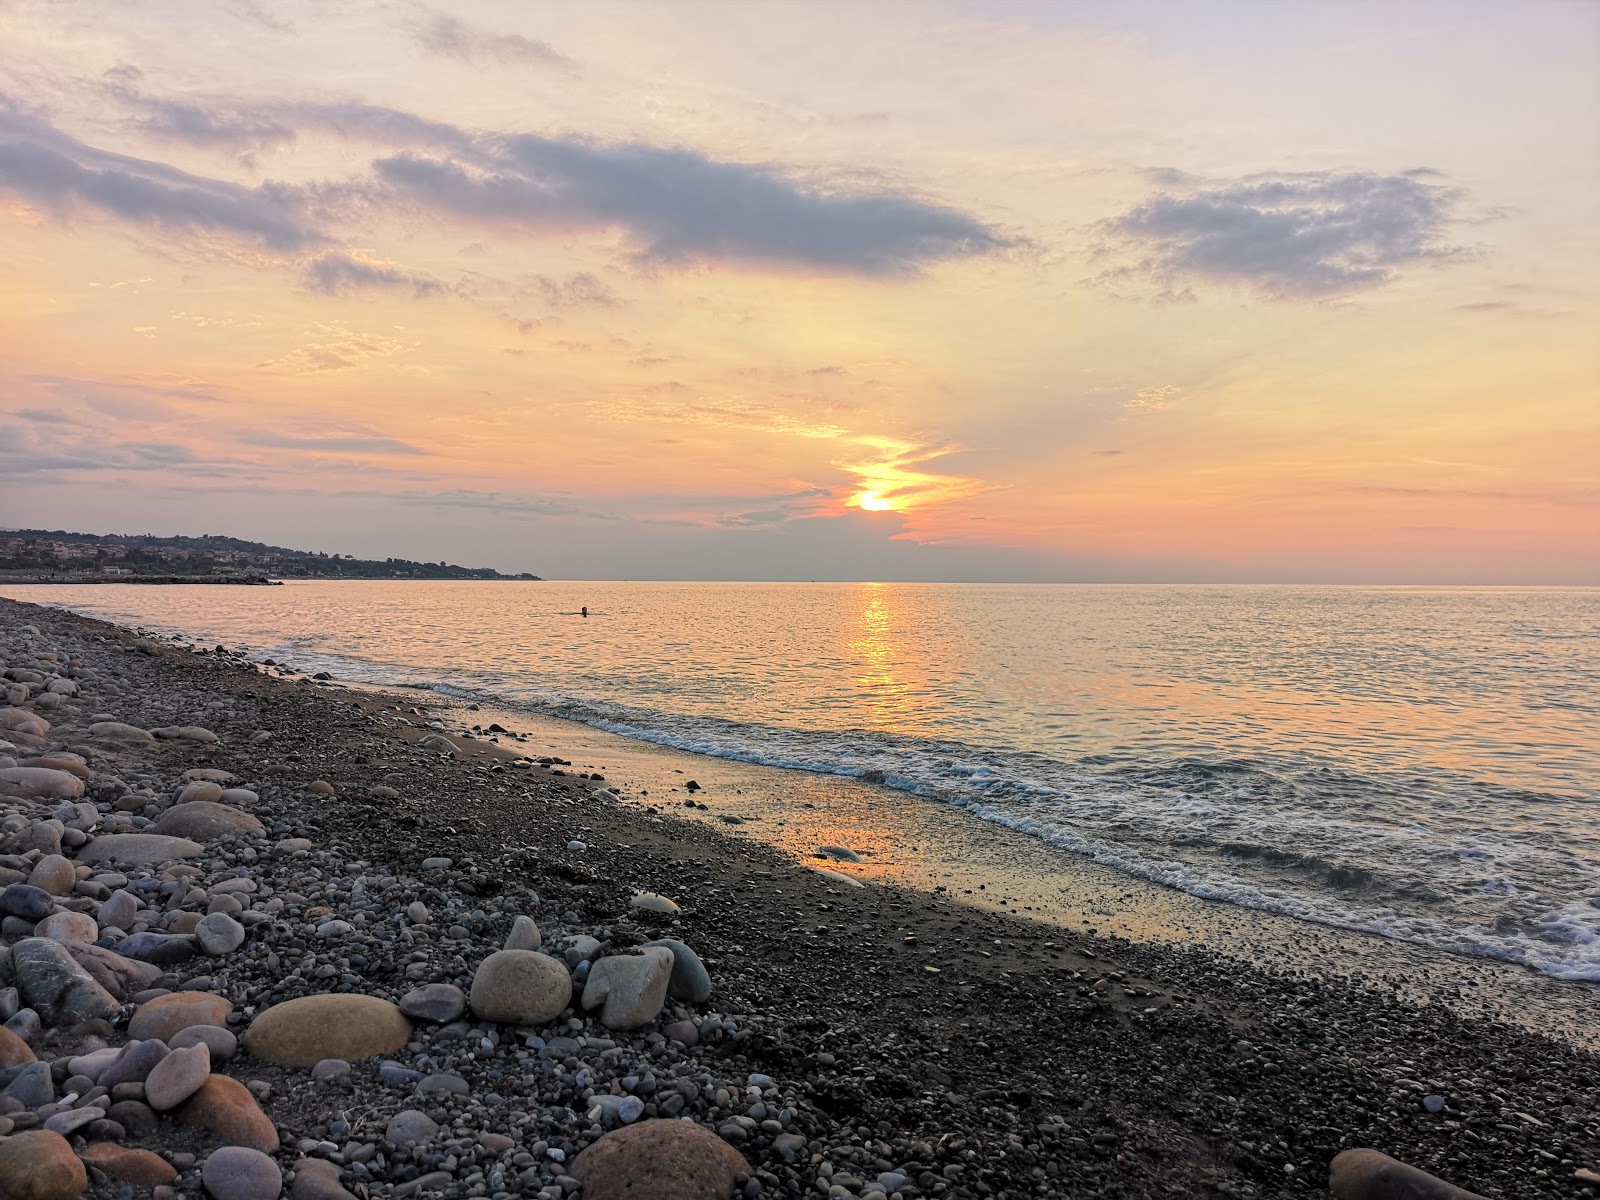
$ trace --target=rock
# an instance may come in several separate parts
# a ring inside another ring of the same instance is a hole
[[[184,1029],[173,1035],[169,1044],[173,1050],[202,1043],[208,1047],[213,1064],[229,1061],[237,1054],[238,1042],[236,1037],[229,1029],[210,1025],[196,1025]]]
[[[587,1010],[604,1003],[600,1019],[607,1028],[621,1030],[636,1028],[655,1018],[664,1004],[675,960],[674,952],[663,946],[648,947],[637,954],[611,955],[594,962],[582,995],[582,1005]]]
[[[0,1072],[35,1061],[36,1055],[23,1039],[9,1029],[0,1025]]]
[[[456,1095],[467,1095],[471,1089],[465,1080],[459,1076],[448,1072],[442,1072],[426,1076],[418,1083],[415,1090],[416,1094],[420,1096],[437,1094]]]
[[[182,991],[159,996],[142,1004],[135,1012],[128,1026],[129,1037],[140,1039],[158,1039],[171,1045],[174,1034],[194,1026],[224,1026],[233,1006],[228,999],[210,992]]]
[[[206,1191],[217,1200],[278,1200],[282,1186],[282,1173],[274,1160],[261,1152],[244,1146],[225,1146],[209,1155],[202,1166],[202,1181]]]
[[[155,740],[152,734],[141,728],[116,721],[101,721],[90,725],[88,732],[92,736],[103,739],[132,743],[151,742]]]
[[[118,950],[125,957],[162,965],[176,965],[187,961],[196,955],[198,948],[193,938],[185,935],[142,932],[131,935],[118,944]]]
[[[235,836],[261,836],[265,831],[261,822],[251,814],[217,803],[198,800],[169,808],[153,826],[154,835],[208,841]]]
[[[311,1067],[311,1079],[321,1081],[349,1076],[352,1072],[351,1066],[346,1060],[335,1058],[321,1059]]]
[[[711,980],[708,972],[696,952],[679,940],[667,938],[654,940],[646,945],[664,947],[671,951],[674,957],[674,963],[668,985],[668,996],[700,1004],[709,998],[711,991]]]
[[[101,1073],[96,1082],[109,1090],[122,1083],[138,1083],[142,1085],[151,1072],[170,1052],[168,1046],[156,1038],[129,1042],[114,1060]]]
[[[471,1010],[479,1019],[514,1025],[538,1025],[554,1019],[570,1004],[572,997],[572,980],[566,969],[549,956],[527,950],[502,950],[492,954],[481,963],[474,975],[470,995]]]
[[[400,1011],[408,1017],[440,1024],[452,1022],[462,1016],[466,1007],[466,998],[459,988],[449,984],[435,983],[416,988],[404,996],[399,1003]]]
[[[51,799],[76,799],[84,795],[84,783],[68,771],[45,767],[13,766],[0,768],[0,796]]]
[[[701,1126],[687,1121],[649,1120],[606,1133],[578,1155],[571,1166],[571,1175],[582,1183],[584,1200],[722,1200],[728,1200],[733,1191],[735,1176],[751,1172],[746,1160],[726,1142]]]
[[[167,1162],[151,1151],[122,1146],[109,1142],[101,1142],[86,1147],[79,1157],[114,1179],[140,1187],[149,1188],[174,1183],[179,1173]]]
[[[220,802],[237,808],[259,802],[259,793],[246,788],[230,788],[223,791],[220,796]]]
[[[51,1131],[34,1130],[0,1139],[0,1195],[9,1200],[75,1200],[88,1188],[87,1171],[64,1137]]]
[[[406,1110],[399,1113],[389,1121],[385,1133],[386,1140],[397,1147],[429,1143],[438,1135],[440,1126],[424,1113],[416,1110]]]
[[[90,864],[114,862],[132,866],[156,866],[181,859],[197,857],[204,853],[204,847],[188,838],[151,834],[108,834],[93,838],[76,853],[78,861]]]
[[[36,937],[47,938],[65,945],[93,943],[99,937],[99,927],[93,919],[81,913],[69,910],[54,913],[37,924],[33,932]]]
[[[294,1165],[295,1178],[290,1192],[291,1200],[356,1200],[340,1183],[338,1169],[332,1162],[316,1159],[298,1159]]]
[[[199,726],[167,726],[153,729],[149,731],[156,739],[183,741],[201,744],[211,744],[219,740],[214,732]]]
[[[97,914],[98,923],[102,929],[115,929],[127,931],[136,923],[139,907],[138,900],[133,893],[122,888],[101,904]]]
[[[44,1127],[48,1130],[57,1133],[64,1137],[69,1137],[75,1132],[95,1121],[105,1117],[105,1110],[94,1106],[88,1106],[83,1108],[67,1109],[57,1113],[46,1119]]]
[[[184,772],[182,778],[187,781],[199,780],[212,782],[225,786],[238,782],[238,777],[226,771],[215,768],[193,768]]]
[[[644,1111],[645,1105],[643,1100],[636,1096],[623,1096],[607,1094],[596,1094],[591,1101],[587,1116],[592,1122],[597,1120],[606,1125],[630,1124],[638,1120]]]
[[[279,1141],[276,1129],[244,1084],[226,1075],[211,1074],[200,1088],[177,1112],[178,1119],[185,1125],[205,1129],[224,1144],[243,1146],[270,1153],[278,1149]]]
[[[49,915],[54,905],[53,897],[42,888],[22,883],[13,883],[0,892],[0,916],[14,916],[30,922],[37,922]]]
[[[245,942],[246,932],[244,927],[227,914],[218,912],[203,917],[196,926],[195,935],[203,952],[212,956],[221,956],[238,949]]]
[[[50,1025],[67,1025],[110,1016],[120,1007],[118,1001],[80,966],[60,943],[44,938],[30,937],[18,942],[11,951],[12,968],[23,1000]]]
[[[1480,1196],[1457,1187],[1372,1149],[1361,1148],[1343,1151],[1332,1160],[1328,1188],[1335,1200],[1485,1200]]]
[[[425,736],[418,744],[423,749],[441,753],[454,753],[456,748],[450,740],[442,735],[436,733]]]
[[[174,802],[179,805],[196,801],[221,802],[223,795],[223,789],[217,782],[206,780],[197,780],[188,783],[182,788]]]
[[[282,1065],[310,1066],[321,1059],[335,1057],[353,1061],[400,1050],[411,1037],[411,1024],[394,1004],[377,998],[355,994],[326,994],[298,998],[268,1008],[255,1019],[244,1038],[244,1046],[251,1055]]]
[[[55,896],[67,895],[72,892],[77,883],[76,871],[71,861],[60,855],[48,855],[41,858],[35,865],[29,877],[29,885]]]
[[[306,790],[311,793],[321,795],[330,795],[334,794],[335,790],[331,783],[318,779],[306,785]]]
[[[677,904],[668,898],[652,892],[640,892],[634,894],[629,901],[630,907],[637,910],[648,911],[666,914],[678,914],[681,910]]]
[[[160,1124],[160,1118],[146,1105],[141,1101],[133,1100],[124,1100],[113,1103],[108,1112],[108,1117],[124,1127],[130,1136],[141,1139],[154,1134]]]
[[[817,856],[838,861],[859,863],[863,860],[859,854],[847,848],[831,845],[818,846]]]
[[[693,1046],[699,1043],[699,1034],[698,1029],[692,1021],[684,1020],[670,1023],[663,1026],[661,1031],[664,1036],[671,1040],[679,1042],[686,1046]]]
[[[535,951],[542,947],[542,936],[538,926],[532,918],[526,915],[518,915],[504,944],[503,949]]]
[[[49,1063],[41,1061],[35,1061],[22,1066],[0,1094],[1,1097],[17,1101],[27,1108],[38,1108],[55,1100],[56,1094]]]
[[[180,1050],[173,1050],[155,1066],[145,1080],[145,1102],[155,1111],[162,1112],[175,1108],[198,1091],[210,1074],[209,1048],[202,1043]]]
[[[67,943],[68,952],[81,967],[114,997],[124,1000],[154,985],[162,973],[162,969],[154,964],[131,959],[97,945],[78,943]]]

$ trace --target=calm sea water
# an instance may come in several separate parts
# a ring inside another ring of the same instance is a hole
[[[1523,964],[1563,978],[1600,979],[1600,590],[1239,587],[352,582],[291,584],[281,588],[11,587],[8,594],[233,645],[348,680],[429,685],[704,754],[865,778],[1011,826],[1060,848],[1205,897]]]

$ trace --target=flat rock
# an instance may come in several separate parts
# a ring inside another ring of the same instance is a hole
[[[225,1146],[210,1154],[203,1165],[201,1175],[205,1190],[216,1200],[278,1200],[282,1187],[282,1173],[276,1162],[264,1153],[244,1146]]]
[[[526,950],[502,950],[489,955],[475,971],[470,994],[472,1012],[481,1019],[512,1025],[539,1025],[554,1019],[571,1003],[572,981],[567,969],[548,955]]]
[[[575,1158],[570,1174],[582,1183],[584,1200],[727,1200],[732,1195],[736,1175],[750,1173],[750,1165],[727,1142],[699,1125],[687,1121],[648,1120],[604,1134]]]
[[[294,1163],[295,1178],[290,1193],[291,1200],[355,1200],[354,1196],[340,1185],[338,1168],[332,1163],[324,1160],[301,1158]]]
[[[109,1065],[103,1069],[96,1082],[100,1085],[109,1089],[124,1083],[143,1083],[153,1070],[170,1052],[168,1046],[162,1041],[154,1038],[129,1042]]]
[[[48,1130],[34,1130],[0,1139],[0,1195],[9,1200],[75,1200],[87,1189],[88,1181],[86,1169],[64,1137]]]
[[[1372,1149],[1359,1148],[1343,1151],[1334,1158],[1330,1168],[1329,1191],[1336,1200],[1486,1200],[1482,1196],[1460,1188]]]
[[[155,741],[153,735],[144,729],[121,722],[109,721],[101,721],[90,725],[88,732],[93,737],[104,739],[134,743]]]
[[[0,795],[31,798],[54,799],[76,799],[84,795],[83,781],[68,771],[45,767],[14,766],[0,768]]]
[[[204,853],[204,847],[189,838],[156,834],[109,834],[93,838],[76,852],[78,861],[90,864],[105,862],[114,862],[132,866],[154,866],[187,858],[197,857]]]
[[[187,1126],[204,1129],[226,1145],[244,1146],[270,1153],[279,1147],[279,1139],[275,1126],[262,1110],[245,1085],[227,1075],[211,1074],[200,1088],[177,1112],[178,1120]]]
[[[324,1058],[341,1058],[351,1062],[401,1049],[411,1037],[411,1024],[395,1005],[379,998],[354,994],[326,994],[298,998],[270,1007],[255,1018],[244,1038],[245,1049],[254,1056],[282,1065],[309,1066]]]
[[[146,1002],[136,1010],[128,1026],[129,1037],[140,1039],[159,1039],[170,1044],[177,1033],[193,1026],[224,1026],[233,1006],[228,999],[210,992],[182,991],[160,996]]]
[[[435,983],[416,988],[406,994],[399,1002],[399,1011],[411,1018],[441,1024],[449,1023],[461,1017],[466,1008],[466,997],[459,988],[449,984]]]
[[[210,1075],[209,1047],[202,1043],[179,1050],[173,1050],[155,1066],[145,1080],[145,1101],[154,1111],[163,1112],[175,1108],[196,1093]]]
[[[210,730],[197,726],[174,726],[157,727],[149,731],[158,740],[184,741],[200,744],[212,744],[219,740],[216,734]]]
[[[125,1000],[155,984],[162,974],[161,968],[155,964],[131,959],[98,945],[78,943],[67,943],[68,952],[78,964],[110,993],[119,999]]]
[[[179,1178],[176,1169],[158,1155],[150,1151],[123,1146],[110,1142],[98,1142],[87,1147],[79,1154],[82,1159],[114,1179],[140,1187],[150,1188],[171,1184]]]
[[[671,915],[677,914],[681,911],[680,906],[669,898],[652,892],[639,892],[632,895],[629,902],[631,908],[643,911],[647,911]]]
[[[207,841],[234,836],[258,836],[264,833],[264,825],[250,813],[218,803],[202,800],[176,805],[164,813],[153,828],[156,835]]]
[[[11,952],[12,968],[23,999],[49,1025],[67,1025],[110,1016],[120,1007],[119,1002],[78,964],[62,944],[44,938],[30,937],[16,943]]]
[[[118,944],[118,952],[126,957],[162,965],[175,965],[188,961],[198,953],[198,947],[194,939],[188,935],[141,932],[129,936]],[[195,916],[198,920],[198,914],[189,914]]]
[[[593,963],[582,995],[582,1005],[587,1010],[603,1004],[600,1020],[608,1029],[621,1030],[637,1028],[655,1018],[663,1006],[675,961],[673,951],[660,945],[643,949],[639,954],[610,955]]]

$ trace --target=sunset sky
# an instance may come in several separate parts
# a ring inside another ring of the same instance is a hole
[[[305,549],[438,559],[572,578],[684,578],[1600,582],[1600,5],[1578,1],[1333,3],[1054,2],[420,3],[0,0],[0,524],[105,532],[227,533]]]

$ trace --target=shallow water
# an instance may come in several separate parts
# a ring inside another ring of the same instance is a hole
[[[290,584],[282,588],[8,587],[5,594],[252,649],[302,668],[358,681],[431,685],[697,753],[867,779],[1033,834],[1041,844],[1204,897],[1531,967],[1567,979],[1600,979],[1600,796],[1600,590],[1568,589],[361,582]]]

